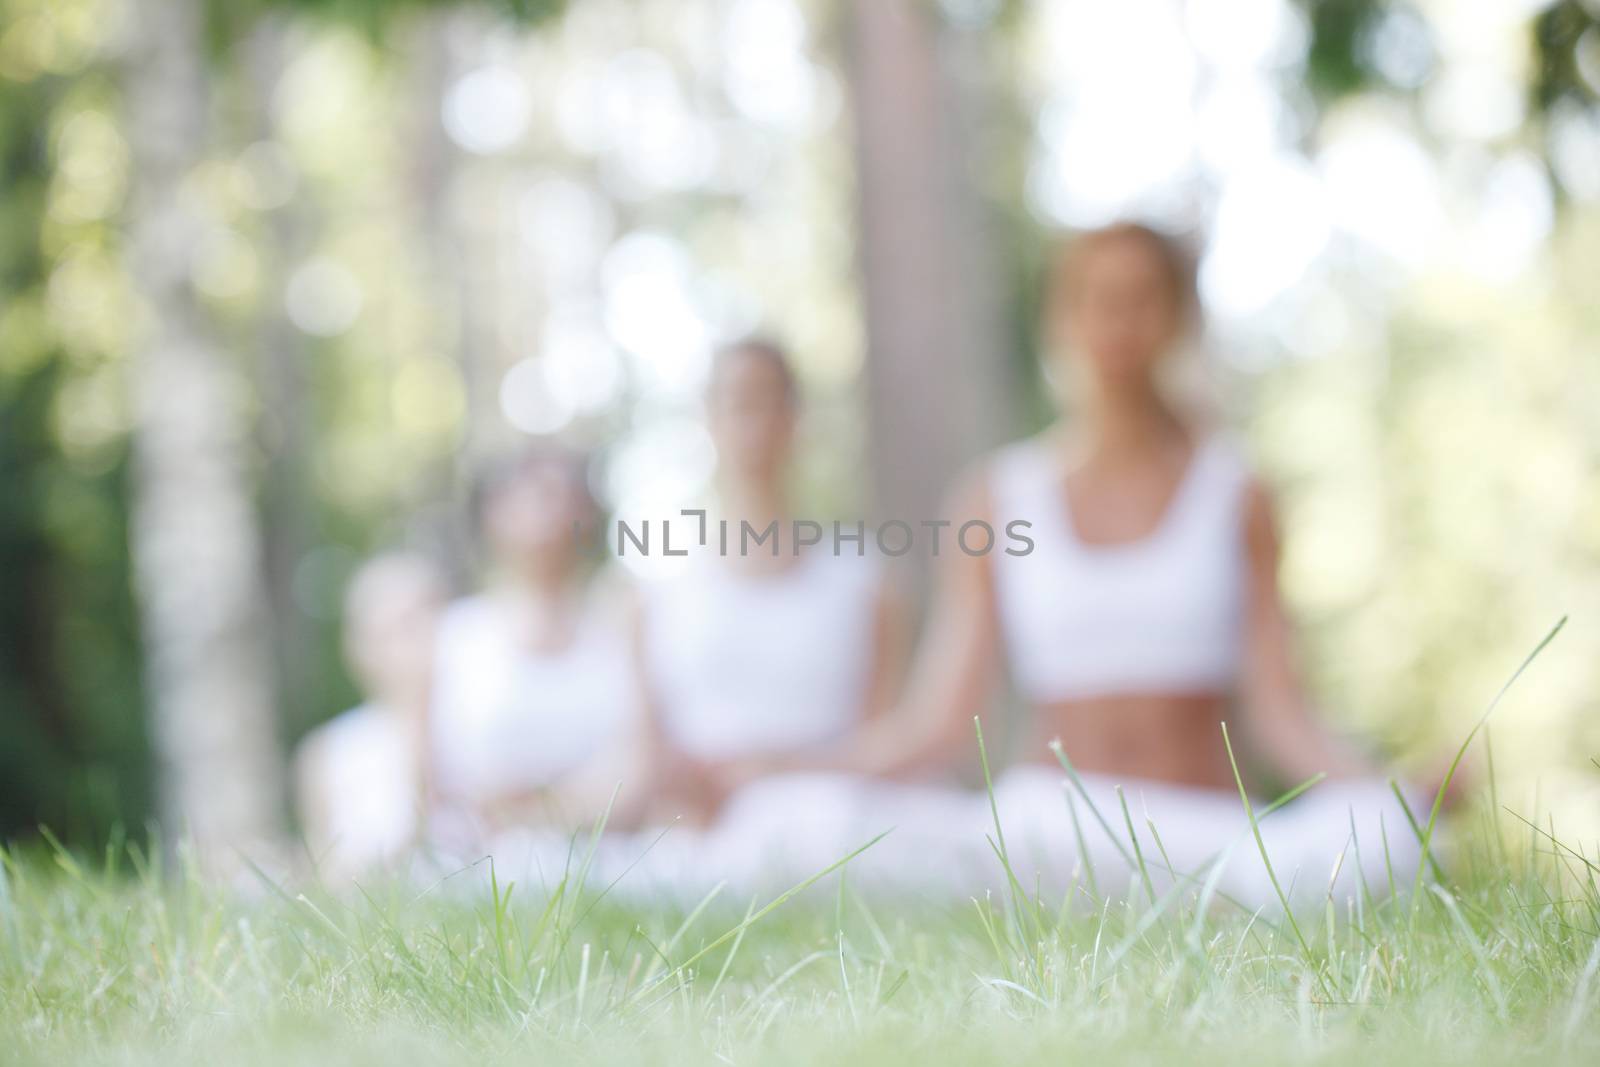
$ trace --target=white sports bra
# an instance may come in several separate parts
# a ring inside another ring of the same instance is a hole
[[[436,670],[430,732],[441,792],[470,801],[550,785],[618,743],[632,716],[634,692],[624,631],[591,602],[568,646],[544,653],[519,646],[512,634],[503,605],[490,596],[473,596],[451,604],[441,621],[436,648]]]
[[[1021,693],[1035,705],[1119,694],[1227,691],[1240,671],[1245,570],[1242,501],[1249,474],[1242,456],[1226,442],[1212,435],[1197,443],[1184,477],[1154,532],[1137,540],[1102,546],[1079,541],[1069,514],[1062,467],[1048,443],[1037,438],[1002,449],[992,468],[991,489],[996,529],[1014,520],[1029,520],[1035,547],[1028,555],[992,554],[1001,631],[1013,674]]]
[[[817,550],[780,573],[752,576],[738,573],[727,561],[708,554],[695,559],[684,573],[647,589],[644,654],[666,734],[685,753],[703,759],[731,758],[792,749],[837,739],[858,723],[866,702],[873,654],[873,626],[879,569],[872,559]]]

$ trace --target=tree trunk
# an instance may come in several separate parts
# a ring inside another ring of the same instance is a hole
[[[404,180],[410,223],[423,237],[429,291],[438,297],[436,310],[442,317],[440,341],[454,360],[463,390],[464,409],[453,465],[444,483],[418,486],[425,499],[451,499],[458,505],[448,512],[436,509],[418,518],[411,532],[443,559],[458,585],[471,584],[480,561],[467,502],[478,465],[516,443],[498,408],[497,342],[491,301],[497,289],[492,242],[485,244],[461,209],[462,181],[472,176],[472,159],[449,137],[441,117],[441,105],[483,31],[483,12],[442,8],[417,19],[405,46],[406,106],[401,135],[406,146]],[[500,226],[513,225],[514,219],[502,218]]]
[[[293,199],[266,212],[256,246],[266,294],[254,324],[255,360],[253,383],[260,400],[255,437],[263,459],[260,486],[260,534],[271,648],[276,652],[275,690],[280,708],[277,723],[292,736],[315,721],[318,632],[305,618],[295,598],[294,573],[315,539],[309,451],[315,438],[307,376],[308,353],[305,339],[288,318],[281,293],[289,272],[311,242],[302,199]],[[259,17],[239,53],[245,68],[237,124],[245,140],[271,141],[276,133],[271,104],[284,68],[287,31],[282,14],[270,12]]]
[[[190,280],[194,251],[204,223],[184,182],[205,150],[209,93],[199,5],[192,0],[165,0],[143,6],[127,68],[126,92],[135,170],[128,239],[129,266],[144,307],[132,363],[135,420],[132,549],[147,661],[147,681],[164,821],[169,835],[186,834],[204,861],[217,864],[276,840],[281,828],[281,761],[274,722],[258,538],[247,480],[240,376],[218,344]]]
[[[873,471],[880,517],[916,521],[937,516],[939,500],[958,469],[1005,433],[1011,414],[1011,365],[1000,314],[1001,298],[989,248],[990,230],[966,160],[971,121],[978,112],[965,97],[970,86],[954,76],[931,6],[908,0],[877,0],[847,5],[848,66],[855,124],[861,263],[865,293],[868,349],[867,371]]]
[[[430,280],[452,320],[453,348],[462,383],[465,405],[460,454],[468,468],[505,444],[498,404],[498,374],[493,301],[496,290],[495,252],[473,228],[477,215],[463,216],[461,181],[472,176],[471,161],[446,133],[439,107],[463,69],[463,56],[472,54],[485,29],[481,11],[443,9],[419,21],[412,43],[412,98],[407,135],[410,152],[409,185],[413,206],[428,247]],[[499,219],[497,225],[512,226],[513,220]]]

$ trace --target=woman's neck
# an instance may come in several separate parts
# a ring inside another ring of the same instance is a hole
[[[427,684],[417,685],[407,685],[400,686],[375,687],[368,690],[366,696],[369,707],[378,709],[380,713],[407,724],[420,724],[425,720],[429,706],[430,688]]]
[[[546,604],[560,604],[571,600],[580,582],[576,568],[568,563],[551,561],[531,564],[507,569],[503,587],[508,594],[519,601]]]
[[[782,525],[790,516],[787,494],[781,484],[776,482],[736,479],[728,479],[719,484],[718,492],[720,508],[724,517],[731,523],[747,522],[759,529],[775,521]]]
[[[1088,457],[1108,459],[1142,456],[1164,451],[1187,442],[1188,433],[1183,420],[1161,394],[1153,382],[1140,382],[1116,388],[1101,388],[1096,392],[1095,401],[1085,412],[1077,438],[1080,450]]]
[[[550,651],[566,647],[576,631],[582,608],[582,580],[575,567],[530,568],[511,573],[502,590],[514,643],[530,649]]]
[[[788,495],[780,479],[768,480],[727,479],[718,486],[718,503],[722,519],[728,523],[730,530],[737,530],[742,522],[759,532],[776,525],[777,555],[772,555],[766,550],[753,551],[749,554],[731,553],[723,562],[737,572],[752,575],[769,575],[786,571],[794,564],[797,557],[790,539],[793,535],[792,516]],[[742,535],[730,534],[730,543],[738,536],[743,545]]]

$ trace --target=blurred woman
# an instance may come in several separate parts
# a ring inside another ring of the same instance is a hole
[[[482,849],[521,827],[544,827],[559,837],[602,816],[619,781],[635,779],[622,740],[632,728],[636,703],[619,603],[596,579],[587,551],[597,516],[581,458],[553,448],[534,448],[493,471],[482,486],[477,510],[492,569],[486,591],[451,603],[441,623],[435,651],[436,673],[429,728],[437,809],[437,842],[448,851]]]
[[[1065,250],[1048,284],[1045,327],[1054,379],[1074,385],[1072,417],[984,462],[956,493],[946,513],[954,522],[1028,523],[1031,552],[944,553],[939,597],[903,705],[842,743],[795,761],[794,765],[890,777],[946,765],[974,749],[972,718],[982,712],[1003,664],[1033,715],[1020,763],[997,782],[994,797],[1013,866],[1023,885],[1066,884],[1087,865],[1099,868],[1098,883],[1130,885],[1140,855],[1162,884],[1201,879],[1217,865],[1217,886],[1253,906],[1270,900],[1271,887],[1252,843],[1221,722],[1234,722],[1233,745],[1286,786],[1323,774],[1331,779],[1263,821],[1262,831],[1279,878],[1299,892],[1347,891],[1362,877],[1374,892],[1420,863],[1415,837],[1394,794],[1370,761],[1323,729],[1309,706],[1291,654],[1291,630],[1277,586],[1278,540],[1269,496],[1228,438],[1180,408],[1163,385],[1175,350],[1197,320],[1197,302],[1189,263],[1172,240],[1142,225],[1122,224],[1081,236]],[[895,789],[863,793],[836,852],[895,822],[941,840]],[[963,818],[942,805],[938,821],[980,841],[990,814],[987,802]],[[976,859],[940,845],[919,852],[944,875]],[[1071,787],[1049,743],[1057,739],[1084,784]]]
[[[890,704],[898,670],[900,616],[881,568],[865,552],[865,540],[835,541],[832,528],[808,530],[800,539],[819,543],[799,546],[790,498],[790,481],[799,406],[797,383],[784,350],[769,342],[748,339],[725,350],[716,361],[706,399],[708,427],[717,451],[716,506],[708,510],[704,537],[682,574],[648,588],[643,599],[639,652],[648,698],[656,813],[709,821],[729,791],[784,755],[837,742]],[[674,534],[681,545],[695,524],[690,521]]]
[[[313,862],[321,874],[353,875],[400,859],[415,842],[420,829],[424,783],[423,737],[431,684],[432,647],[439,613],[445,601],[444,585],[435,568],[425,559],[401,552],[377,557],[360,568],[349,584],[344,609],[345,654],[366,701],[310,732],[295,757],[296,799],[301,825]]]

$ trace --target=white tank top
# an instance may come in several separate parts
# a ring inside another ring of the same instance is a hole
[[[302,743],[300,759],[317,795],[327,808],[325,812],[302,812],[310,820],[326,823],[316,828],[329,839],[312,843],[315,849],[328,851],[328,860],[343,870],[357,870],[398,856],[408,847],[417,828],[421,788],[417,764],[417,739],[403,717],[377,705],[363,704],[339,715],[312,731]]]
[[[1123,694],[1227,691],[1232,688],[1240,669],[1245,572],[1242,501],[1249,470],[1237,450],[1213,435],[1198,443],[1179,487],[1154,532],[1135,541],[1106,545],[1086,544],[1077,538],[1068,508],[1062,467],[1048,443],[1035,438],[1001,450],[992,468],[991,489],[996,530],[1017,519],[1030,521],[1035,547],[1029,555],[992,554],[1000,622],[1011,669],[1022,694],[1036,704]]]
[[[450,797],[471,801],[549,785],[621,741],[621,734],[629,725],[635,695],[626,642],[617,622],[591,603],[567,647],[546,653],[521,646],[513,636],[504,605],[489,596],[475,596],[452,603],[441,621],[436,649],[436,674],[430,731],[439,790]]]
[[[734,758],[824,743],[842,736],[858,722],[868,697],[880,568],[871,559],[816,550],[780,573],[755,576],[739,573],[728,561],[709,555],[696,558],[682,574],[648,588],[645,609],[645,655],[666,735],[686,753],[702,759]]]

